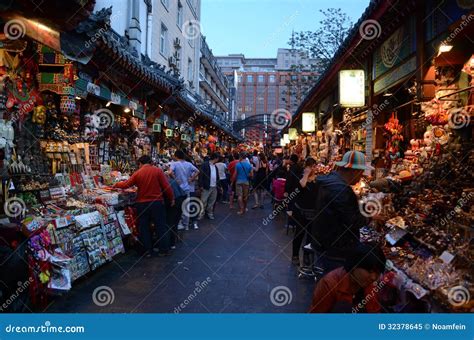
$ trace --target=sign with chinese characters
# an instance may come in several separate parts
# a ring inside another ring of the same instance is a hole
[[[100,86],[94,84],[89,82],[87,85],[87,92],[91,93],[97,96],[100,96]]]
[[[365,74],[364,70],[341,70],[339,73],[339,102],[342,107],[361,107],[365,106]]]
[[[306,112],[302,114],[302,131],[305,132],[314,132],[315,130],[316,120],[316,116],[314,112]]]
[[[121,97],[117,93],[111,92],[111,102],[114,104],[120,105],[121,101]]]

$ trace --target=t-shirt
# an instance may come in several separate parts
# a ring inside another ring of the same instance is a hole
[[[226,175],[225,171],[227,168],[226,164],[221,162],[217,163],[216,162],[216,166],[218,170],[219,180],[223,180],[226,179]]]
[[[238,163],[235,168],[237,175],[236,183],[238,184],[243,183],[249,183],[250,175],[250,174],[252,170],[252,166],[247,162],[243,161]]]
[[[194,183],[189,183],[189,178],[193,176],[198,170],[192,163],[185,161],[175,161],[171,163],[170,167],[174,175],[177,182],[185,193],[193,192],[194,187]]]
[[[232,178],[233,175],[235,171],[235,167],[239,162],[239,160],[234,160],[229,163],[228,168],[231,178]]]
[[[258,156],[253,156],[252,159],[253,167],[255,171],[259,171],[258,170],[260,167],[260,161]]]
[[[210,166],[210,187],[216,187],[217,185],[217,169],[215,165],[213,164],[209,164]]]

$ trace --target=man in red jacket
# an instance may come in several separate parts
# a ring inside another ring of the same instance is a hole
[[[152,165],[150,156],[143,156],[138,159],[139,169],[126,181],[116,183],[114,187],[123,189],[135,186],[138,188],[137,193],[136,205],[138,218],[139,236],[141,242],[147,252],[145,257],[151,257],[153,250],[152,238],[150,231],[150,223],[154,223],[156,229],[159,237],[158,244],[159,251],[157,256],[167,256],[170,254],[169,235],[169,231],[166,226],[166,218],[164,204],[164,198],[168,199],[172,207],[174,204],[174,197],[172,189],[163,171],[159,168]]]

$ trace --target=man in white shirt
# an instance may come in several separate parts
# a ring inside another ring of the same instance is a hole
[[[190,197],[194,197],[194,182],[197,178],[199,174],[199,170],[191,163],[185,160],[185,153],[181,150],[177,150],[174,155],[176,160],[170,164],[169,175],[174,178],[181,188],[185,193],[188,199],[185,201],[189,204],[191,202]],[[183,213],[181,220],[178,226],[178,230],[184,229],[188,230],[191,225],[194,229],[198,229],[197,223],[195,220],[196,216],[189,216],[189,213]],[[184,207],[185,211],[189,211],[188,207]]]
[[[200,214],[199,219],[200,221],[204,216],[206,212],[208,217],[208,218],[212,220],[214,219],[214,215],[213,211],[217,196],[218,172],[215,164],[218,162],[220,155],[217,153],[211,154],[210,161],[206,161],[202,164],[200,173],[199,182],[202,189],[201,195],[201,199],[203,206],[203,208]]]
[[[219,178],[218,185],[220,193],[220,198],[223,204],[224,203],[228,203],[228,190],[229,182],[226,174],[227,166],[224,162],[224,158],[221,156],[219,160],[216,164],[216,167],[218,171],[218,180]]]

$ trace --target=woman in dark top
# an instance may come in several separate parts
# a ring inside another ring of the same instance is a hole
[[[315,216],[314,203],[316,196],[316,170],[317,162],[312,158],[310,157],[306,159],[304,166],[304,171],[303,176],[299,182],[299,192],[296,198],[293,214],[294,220],[296,225],[293,242],[292,262],[299,265],[299,252],[305,236],[309,239],[311,223]]]
[[[256,173],[254,193],[256,205],[251,209],[255,209],[259,207],[263,209],[263,198],[264,193],[268,186],[267,184],[269,172],[269,165],[266,157],[263,153],[259,153],[259,162],[258,169]]]

